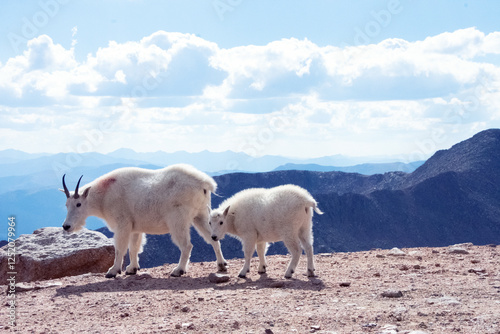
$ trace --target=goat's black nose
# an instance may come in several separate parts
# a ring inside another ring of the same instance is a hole
[[[217,240],[217,236],[214,235],[210,238],[212,238],[212,240],[216,241]]]
[[[66,232],[69,228],[70,230],[70,226],[68,225],[63,225],[63,228]]]

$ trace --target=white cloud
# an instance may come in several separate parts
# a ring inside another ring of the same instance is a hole
[[[74,47],[77,43],[77,39],[75,38],[78,30],[78,28],[79,27],[75,26],[71,29],[72,35],[72,39],[71,46]]]
[[[411,138],[426,136],[430,129],[446,129],[453,133],[490,126],[499,122],[500,82],[500,67],[484,60],[484,56],[500,54],[500,32],[485,34],[474,27],[430,37],[422,41],[410,42],[399,39],[388,39],[377,44],[345,47],[319,46],[309,40],[285,39],[260,46],[250,45],[225,49],[192,34],[157,32],[138,41],[110,42],[81,61],[75,59],[73,47],[68,50],[45,35],[29,40],[25,53],[0,64],[0,87],[3,128],[19,131],[24,127],[35,136],[40,134],[39,129],[46,128],[52,143],[65,142],[60,139],[93,129],[103,119],[114,123],[112,134],[97,150],[105,151],[127,146],[142,151],[173,148],[192,150],[203,147],[217,151],[227,149],[252,151],[257,154],[319,155],[339,153],[358,155],[378,152],[397,153],[414,144]],[[30,145],[40,145],[36,150],[48,150],[43,141],[32,140]],[[387,137],[381,142],[369,140],[377,133]],[[55,146],[52,151],[67,150],[61,146]],[[72,38],[78,33],[75,26]]]

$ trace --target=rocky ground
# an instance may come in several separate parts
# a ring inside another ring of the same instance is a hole
[[[247,279],[236,278],[243,263],[241,259],[229,260],[228,277],[214,277],[215,263],[192,263],[187,274],[180,278],[168,277],[174,265],[169,265],[143,270],[136,276],[121,276],[115,279],[105,279],[103,274],[88,274],[51,280],[19,284],[16,294],[16,327],[9,325],[10,306],[6,301],[0,311],[0,331],[28,333],[285,333],[500,333],[500,247],[463,245],[453,247],[402,249],[403,255],[396,251],[380,250],[351,253],[319,254],[315,256],[318,278],[304,277],[306,258],[302,258],[294,278],[289,280],[282,278],[289,258],[285,256],[268,256],[268,274],[262,275],[257,274],[257,258],[253,258],[251,270]]]

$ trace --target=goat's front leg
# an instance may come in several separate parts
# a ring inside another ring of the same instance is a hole
[[[245,261],[244,265],[240,272],[238,276],[241,278],[246,278],[246,274],[249,272],[251,259],[255,251],[255,240],[251,239],[253,240],[243,240],[243,249],[244,253]]]
[[[223,256],[221,249],[220,243],[219,241],[215,241],[211,239],[211,232],[207,223],[209,219],[207,213],[203,212],[204,213],[194,218],[194,225],[199,234],[203,237],[206,242],[211,244],[214,250],[216,257],[218,267],[218,271],[223,272],[227,272],[227,263]]]
[[[121,270],[123,262],[124,255],[126,254],[129,237],[129,233],[121,231],[117,231],[114,235],[115,255],[114,265],[109,269],[105,277],[110,278],[116,277],[117,274],[121,273]]]
[[[171,234],[172,240],[179,248],[181,252],[180,260],[179,261],[178,266],[174,269],[170,275],[174,277],[178,277],[182,275],[187,272],[187,267],[189,262],[191,251],[193,247],[190,238],[190,231],[189,229],[190,225],[185,225],[178,231],[174,232],[173,230]]]

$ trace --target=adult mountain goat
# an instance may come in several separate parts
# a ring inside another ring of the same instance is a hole
[[[291,260],[285,274],[285,278],[291,278],[298,263],[303,247],[307,256],[307,276],[314,276],[314,270],[312,224],[313,210],[322,215],[315,200],[307,190],[295,185],[284,185],[269,189],[259,188],[246,189],[226,200],[216,209],[210,212],[210,224],[212,232],[212,240],[217,241],[223,238],[226,233],[238,237],[242,243],[245,259],[244,265],[238,276],[244,278],[249,271],[250,261],[256,248],[259,259],[258,273],[265,273],[266,269],[265,254],[267,250],[267,242],[283,241],[292,256]]]
[[[171,276],[179,276],[186,272],[192,248],[190,237],[190,228],[192,224],[203,238],[214,247],[219,271],[226,271],[226,264],[221,251],[219,242],[211,239],[210,229],[208,225],[209,215],[207,208],[211,201],[211,193],[216,191],[216,183],[211,177],[189,165],[178,164],[157,170],[137,168],[120,168],[100,177],[79,189],[81,176],[74,192],[69,192],[63,176],[62,181],[66,197],[67,217],[63,224],[64,230],[68,232],[77,231],[83,227],[88,216],[96,216],[105,220],[108,227],[114,234],[115,256],[114,265],[107,271],[106,278],[112,278],[121,272],[123,257],[129,248],[130,262],[126,269],[126,274],[135,274],[139,268],[138,255],[142,250],[145,234],[171,234],[172,241],[180,248],[181,254],[178,266],[172,271]]]

